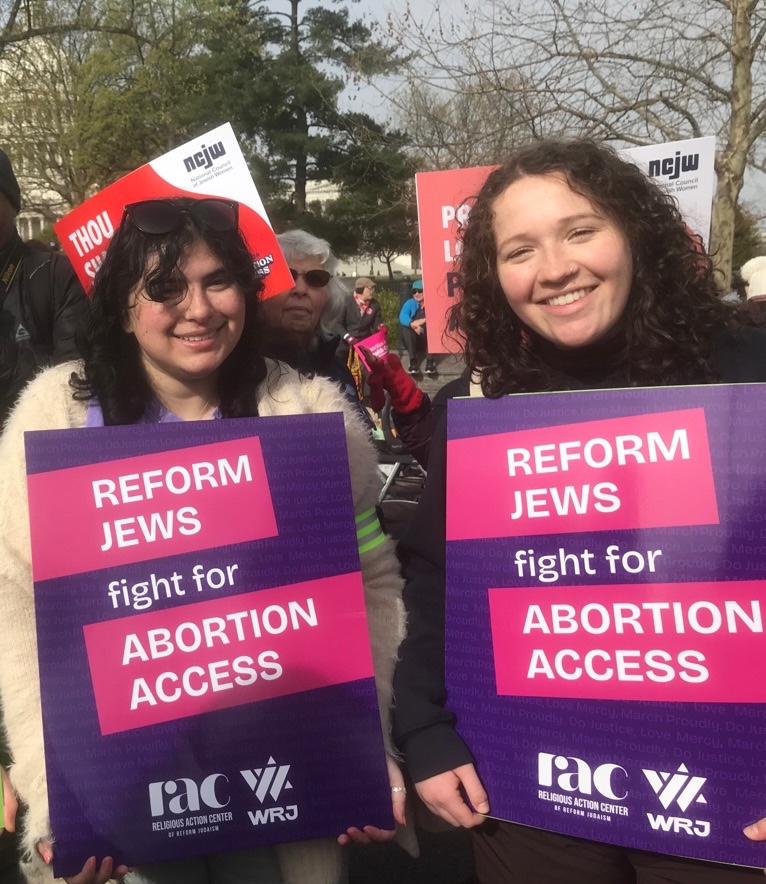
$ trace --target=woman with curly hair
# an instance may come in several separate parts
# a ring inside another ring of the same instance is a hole
[[[0,688],[11,752],[10,784],[27,809],[22,834],[31,868],[44,872],[56,848],[49,820],[41,714],[23,435],[26,431],[334,412],[343,413],[355,512],[369,512],[375,505],[380,488],[375,456],[360,418],[334,383],[320,377],[308,378],[281,364],[267,361],[262,354],[260,288],[250,253],[238,229],[238,203],[226,200],[177,198],[149,200],[127,206],[94,282],[90,326],[81,347],[83,359],[44,371],[28,386],[11,415],[0,443],[0,609],[4,613],[0,639]],[[124,865],[115,867],[111,857],[92,856],[68,884],[102,884],[114,876],[138,884],[337,884],[346,878],[340,845],[353,840],[385,840],[387,833],[368,827],[328,839],[184,859],[130,870]],[[393,549],[376,522],[360,557],[384,740],[390,748],[388,723],[394,662],[404,627],[399,570]],[[393,759],[388,757],[395,817],[404,822],[402,777]]]
[[[690,237],[675,203],[633,164],[591,141],[549,141],[524,147],[488,177],[477,198],[464,231],[458,277],[464,294],[453,310],[454,327],[464,339],[467,374],[443,388],[435,402],[436,427],[430,451],[428,484],[416,515],[399,548],[405,567],[408,635],[401,647],[395,680],[394,736],[419,794],[429,809],[451,824],[472,828],[477,877],[481,884],[516,882],[543,884],[628,884],[632,882],[736,882],[757,872],[629,850],[497,821],[484,821],[491,804],[475,770],[472,755],[455,728],[455,716],[445,707],[444,656],[446,398],[471,395],[494,398],[516,393],[647,386],[766,381],[766,333],[748,326],[745,314],[720,301],[711,263]]]

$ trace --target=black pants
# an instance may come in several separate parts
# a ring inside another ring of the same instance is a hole
[[[478,884],[743,884],[766,879],[762,870],[745,868],[673,857],[574,838],[514,824],[491,820],[473,831],[473,838],[476,878]]]
[[[417,365],[427,353],[427,342],[426,333],[418,334],[409,327],[401,326],[400,329],[401,335],[401,339],[404,344],[408,354],[409,360],[411,365]]]

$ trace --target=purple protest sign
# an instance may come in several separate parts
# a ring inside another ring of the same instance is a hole
[[[643,850],[751,866],[766,865],[764,848],[745,839],[741,828],[766,814],[766,648],[763,619],[766,602],[766,460],[763,449],[766,403],[761,384],[592,391],[449,402],[447,546],[447,704],[457,713],[459,730],[476,757],[495,817],[558,832]]]
[[[330,414],[27,433],[26,445],[45,748],[51,821],[56,836],[55,875],[73,875],[93,853],[132,865],[340,834],[352,825],[392,826],[390,797],[371,660],[342,415]]]

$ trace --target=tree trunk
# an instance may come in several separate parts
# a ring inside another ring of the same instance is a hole
[[[306,194],[308,157],[305,149],[298,147],[293,158],[295,163],[294,194],[293,200],[297,215],[302,218],[306,213]],[[301,0],[291,0],[290,27],[290,46],[296,67],[300,67],[302,60],[300,48],[299,15],[298,11]],[[302,108],[297,108],[299,117],[298,126],[299,124],[301,138],[304,144],[307,140],[309,127],[307,115]]]
[[[732,257],[734,242],[735,210],[739,189],[729,175],[725,177],[721,172],[713,203],[710,246],[710,252],[713,264],[717,272],[717,280],[723,293],[729,292],[732,269]]]
[[[742,186],[749,152],[753,141],[753,135],[751,131],[753,46],[751,16],[754,6],[754,0],[731,0],[732,31],[730,53],[732,60],[732,70],[730,91],[731,107],[726,146],[717,158],[718,181],[713,207],[710,249],[714,265],[719,274],[719,282],[724,293],[729,291],[731,278],[735,220],[735,209]]]

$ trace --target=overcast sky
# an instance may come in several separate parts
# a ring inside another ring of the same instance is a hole
[[[430,21],[435,21],[434,9],[437,0],[361,0],[357,3],[347,3],[352,16],[363,17],[369,25],[372,21],[385,22],[389,15],[399,19],[408,7],[419,22],[427,27]],[[366,88],[353,97],[349,95],[350,106],[361,111],[365,111],[375,118],[383,121],[390,116],[390,105],[385,96],[386,89],[378,90]],[[766,176],[760,173],[747,172],[742,196],[744,201],[758,213],[766,216]],[[473,11],[480,7],[481,0],[438,0],[442,18],[446,23],[451,15],[462,18],[472,17]]]

